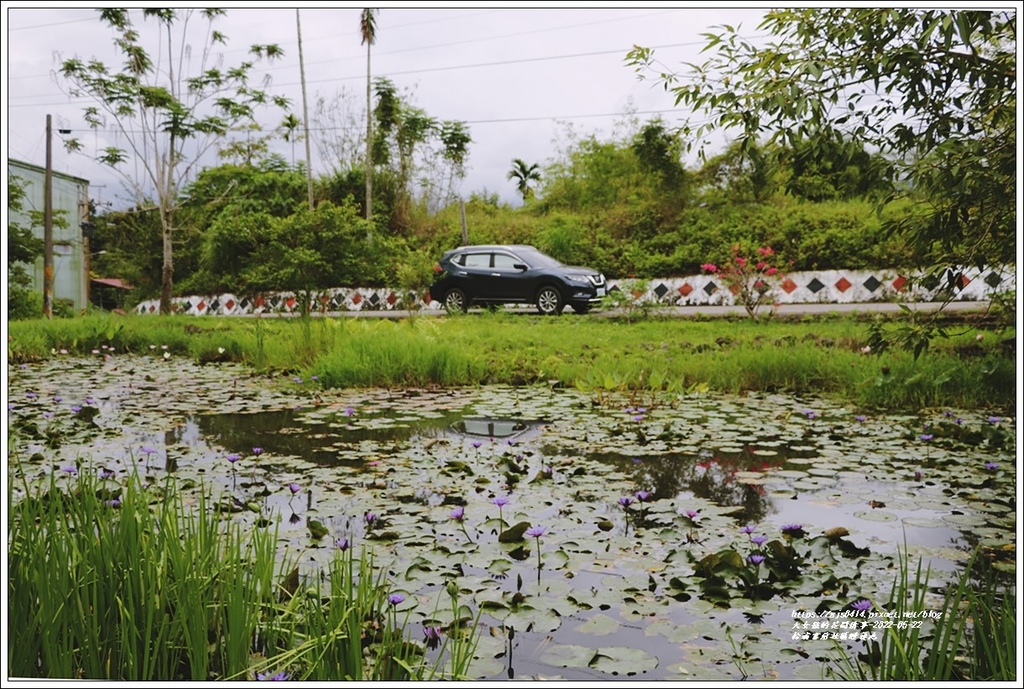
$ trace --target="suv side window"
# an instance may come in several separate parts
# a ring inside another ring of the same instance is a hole
[[[468,268],[486,268],[490,267],[491,259],[491,255],[488,253],[470,253],[465,255],[463,265]]]
[[[509,272],[514,272],[514,265],[523,261],[509,254],[499,253],[495,253],[493,256],[493,267],[502,271]]]

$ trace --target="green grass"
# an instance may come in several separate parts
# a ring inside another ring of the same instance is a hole
[[[962,680],[985,681],[1016,681],[1016,591],[1012,577],[1000,576],[985,563],[986,554],[979,550],[974,553],[961,575],[946,588],[939,603],[935,604],[928,597],[931,572],[919,562],[912,576],[909,563],[901,552],[897,574],[884,610],[891,614],[892,628],[877,630],[880,638],[865,644],[865,652],[852,659],[843,646],[835,644],[840,656],[835,673],[842,679],[860,681],[947,681]],[[938,614],[934,622],[924,614]]]
[[[394,320],[299,318],[248,318],[112,316],[10,322],[9,358],[17,363],[68,353],[101,356],[111,351],[152,356],[186,356],[201,362],[239,361],[258,371],[316,376],[325,387],[462,386],[556,382],[596,393],[616,391],[684,391],[698,389],[735,393],[754,391],[829,395],[863,407],[883,409],[915,409],[944,406],[1009,410],[1015,407],[1015,360],[1000,347],[1000,340],[1016,333],[988,331],[977,341],[978,330],[957,326],[916,360],[909,352],[891,349],[878,355],[862,353],[869,337],[867,324],[854,318],[829,317],[756,323],[746,319],[707,319],[647,318],[631,322],[606,318],[565,316],[554,318],[501,312],[448,318],[419,317]]]
[[[277,535],[273,529],[245,527],[217,508],[217,503],[201,489],[185,497],[172,477],[159,485],[145,482],[135,473],[118,483],[100,477],[94,468],[57,468],[37,486],[9,484],[8,656],[9,675],[24,678],[111,680],[118,681],[251,679],[260,673],[286,672],[296,680],[463,678],[475,649],[474,630],[451,629],[436,661],[427,661],[424,646],[413,639],[388,605],[385,581],[366,554],[336,551],[324,583],[312,572],[313,589],[301,584],[295,559],[277,551]]]

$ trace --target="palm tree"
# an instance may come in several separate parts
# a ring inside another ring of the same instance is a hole
[[[367,101],[367,122],[365,175],[366,183],[365,216],[368,221],[371,217],[372,205],[372,108],[371,85],[371,47],[375,41],[376,35],[376,15],[379,10],[373,9],[364,9],[361,14],[360,21],[360,32],[362,39],[361,43],[367,44],[367,81],[366,85]]]
[[[286,142],[291,142],[292,152],[292,165],[294,168],[295,162],[295,156],[294,147],[297,136],[296,132],[302,123],[294,114],[289,113],[284,119],[280,126],[283,131],[283,137]]]
[[[509,180],[516,180],[517,188],[522,197],[524,202],[532,195],[533,191],[530,183],[540,181],[541,177],[538,164],[527,165],[522,159],[517,158],[513,160],[513,166],[508,175]]]

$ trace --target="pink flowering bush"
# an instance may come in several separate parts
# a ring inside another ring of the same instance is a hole
[[[770,304],[773,308],[765,318],[770,318],[778,304],[776,300],[776,289],[785,276],[778,265],[780,261],[777,253],[769,246],[756,248],[756,258],[750,259],[740,255],[740,248],[735,245],[731,247],[732,257],[728,262],[719,266],[711,263],[701,264],[702,269],[718,277],[734,296],[735,301],[743,306],[750,317],[757,320],[762,307]]]

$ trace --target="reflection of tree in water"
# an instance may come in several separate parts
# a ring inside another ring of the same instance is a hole
[[[638,489],[648,490],[651,494],[650,500],[673,499],[682,494],[689,494],[723,507],[735,506],[743,508],[735,516],[739,523],[758,522],[776,510],[763,486],[743,483],[736,480],[736,473],[742,471],[763,471],[782,467],[786,459],[783,453],[767,458],[755,455],[749,446],[739,453],[712,453],[704,450],[699,454],[675,453],[642,457],[628,457],[614,453],[592,453],[590,458],[611,464],[633,479]]]

